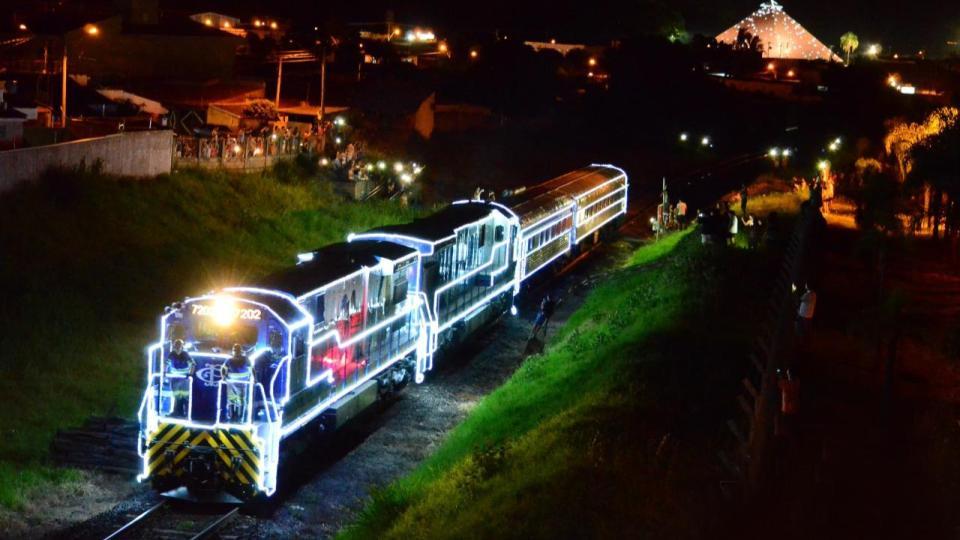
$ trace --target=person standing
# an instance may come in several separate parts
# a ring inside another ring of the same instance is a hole
[[[681,229],[686,227],[687,223],[687,205],[683,200],[678,200],[676,207],[677,218],[679,226]]]
[[[171,392],[173,396],[173,414],[180,417],[187,417],[189,410],[190,379],[194,374],[196,365],[190,354],[184,350],[184,340],[176,339],[173,344],[171,352],[167,355],[165,373],[170,379]]]
[[[555,310],[555,302],[548,292],[544,297],[541,302],[540,308],[536,317],[532,333],[530,339],[535,339],[542,329],[545,337],[546,333],[546,327]]]
[[[245,415],[247,403],[247,394],[254,381],[253,367],[243,349],[242,345],[238,343],[233,346],[233,356],[224,362],[221,369],[221,377],[227,386],[227,421],[232,422],[242,422]]]
[[[812,321],[815,312],[817,301],[817,293],[810,288],[809,284],[804,285],[804,291],[801,296],[797,314],[797,335],[801,338],[808,338],[812,329]]]

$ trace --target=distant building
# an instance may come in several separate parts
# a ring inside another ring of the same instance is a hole
[[[450,52],[446,43],[437,37],[433,30],[425,27],[408,25],[390,22],[357,25],[364,64],[380,64],[389,58],[421,67],[435,64],[449,58]]]
[[[76,71],[105,80],[115,79],[154,79],[195,80],[228,79],[233,78],[236,52],[244,43],[241,38],[197,25],[186,19],[167,20],[155,25],[138,25],[125,22],[120,15],[70,30],[65,37],[69,50],[78,51]],[[91,24],[98,29],[96,36],[89,35]]]
[[[587,49],[586,45],[581,44],[557,43],[554,39],[548,42],[526,41],[523,43],[538,52],[542,50],[550,50],[558,52],[565,56],[575,50],[585,50]]]
[[[716,37],[717,41],[737,46],[742,30],[759,39],[762,55],[766,58],[775,58],[809,60],[841,61],[840,57],[820,41],[784,11],[782,6],[774,0],[761,4],[759,9]]]

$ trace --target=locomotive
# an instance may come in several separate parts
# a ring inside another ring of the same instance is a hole
[[[150,481],[157,491],[185,490],[191,493],[224,493],[243,501],[274,494],[282,447],[291,436],[306,430],[334,430],[383,397],[413,381],[420,384],[444,351],[513,307],[513,299],[532,275],[598,239],[602,229],[614,227],[626,214],[629,183],[625,171],[612,165],[593,165],[515,192],[502,201],[460,200],[428,217],[347,236],[346,241],[298,255],[297,265],[251,285],[228,287],[170,304],[159,319],[159,339],[147,349],[147,382],[139,410],[138,452],[143,461],[138,481]],[[174,352],[190,357],[190,369],[170,369]],[[239,361],[244,376],[236,378],[228,368]]]

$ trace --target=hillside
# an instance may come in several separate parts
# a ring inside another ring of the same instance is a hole
[[[0,279],[6,291],[0,312],[0,404],[6,412],[0,421],[0,505],[17,508],[35,487],[49,481],[70,481],[72,472],[45,467],[49,442],[57,428],[74,425],[93,414],[133,415],[143,390],[144,350],[155,332],[156,320],[164,305],[185,295],[252,279],[293,263],[297,252],[343,239],[348,232],[412,219],[416,212],[388,202],[357,203],[345,201],[323,184],[301,180],[289,172],[243,175],[186,171],[148,180],[115,179],[84,171],[50,172],[40,183],[0,197]]]
[[[358,522],[340,535],[346,539],[401,538],[484,538],[643,537],[698,538],[718,525],[722,509],[716,451],[730,441],[723,422],[735,413],[734,391],[745,368],[747,349],[767,291],[776,251],[700,246],[699,235],[686,232],[637,250],[625,267],[603,281],[551,342],[544,354],[529,358],[507,383],[482,401],[430,459],[408,476],[376,493]]]

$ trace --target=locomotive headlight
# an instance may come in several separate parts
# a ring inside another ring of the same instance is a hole
[[[212,311],[212,317],[217,325],[226,326],[232,323],[235,318],[237,310],[232,300],[224,297],[218,297],[214,303]]]

